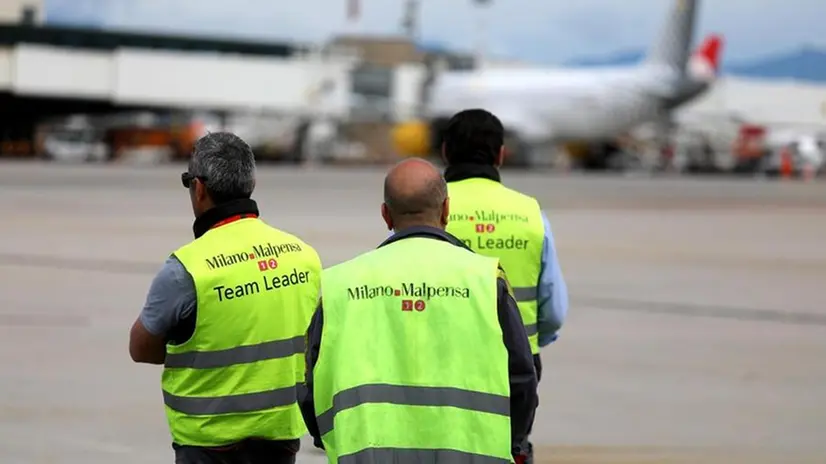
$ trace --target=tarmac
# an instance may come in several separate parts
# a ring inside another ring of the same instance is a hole
[[[550,216],[571,299],[569,317],[558,341],[542,350],[545,370],[540,389],[541,403],[533,436],[539,463],[822,463],[826,461],[826,314],[823,291],[826,268],[826,184],[769,181],[584,177],[507,171],[504,182],[537,197]],[[191,239],[192,212],[178,176],[183,167],[86,166],[27,163],[0,163],[0,462],[7,464],[64,463],[160,463],[173,461],[160,393],[160,367],[132,364],[127,352],[128,330],[141,309],[150,280],[170,251]],[[379,214],[384,169],[260,167],[256,193],[265,221],[302,237],[317,248],[327,266],[377,246],[388,234]],[[298,462],[321,463],[324,456],[304,446]]]

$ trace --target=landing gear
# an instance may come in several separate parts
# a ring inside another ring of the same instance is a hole
[[[621,149],[617,144],[611,143],[595,143],[588,145],[581,157],[581,167],[585,170],[594,170],[603,171],[624,172],[630,169],[636,169],[639,165],[639,159],[632,154]]]

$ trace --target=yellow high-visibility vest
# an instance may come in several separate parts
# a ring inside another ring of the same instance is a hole
[[[482,256],[439,239],[412,237],[394,242],[324,271],[322,280],[323,324],[319,357],[314,368],[314,400],[320,432],[330,463],[454,462],[507,463],[511,462],[510,395],[507,352],[497,314],[498,260]]]
[[[297,439],[307,432],[297,404],[297,384],[304,382],[305,333],[316,307],[320,290],[321,262],[315,250],[298,238],[269,226],[258,219],[242,219],[213,229],[173,253],[194,279],[197,297],[195,330],[190,340],[178,345],[168,344],[162,383],[166,412],[173,441],[181,445],[220,446],[252,437],[275,440]]]
[[[529,340],[533,355],[539,353],[538,335],[537,292],[541,268],[541,259],[544,237],[544,226],[541,210],[537,201],[533,198],[508,188],[497,182],[482,178],[473,178],[448,183],[450,206],[447,231],[461,240],[469,247],[480,254],[498,258],[512,287]]]

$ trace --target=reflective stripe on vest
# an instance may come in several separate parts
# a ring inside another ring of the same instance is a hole
[[[504,459],[454,450],[439,449],[381,448],[370,448],[359,452],[342,456],[338,460],[338,464],[376,464],[383,463],[406,464],[437,463],[462,464],[495,464],[512,463],[511,459]]]
[[[477,253],[498,258],[507,276],[520,311],[533,353],[539,353],[537,318],[537,286],[539,279],[544,233],[544,224],[538,203],[535,199],[505,187],[500,183],[480,177],[448,183],[450,202],[450,214],[448,220],[447,231],[457,237]]]
[[[224,414],[237,414],[264,410],[273,408],[293,405],[296,401],[298,389],[296,385],[283,388],[259,392],[236,395],[230,395],[215,397],[189,397],[175,396],[165,391],[163,393],[165,405],[178,412],[193,416]]]
[[[242,219],[213,229],[174,253],[192,277],[195,284],[197,298],[195,330],[191,339],[180,345],[168,345],[163,376],[163,393],[170,430],[176,444],[197,446],[221,446],[252,437],[275,440],[294,439],[307,433],[297,403],[299,385],[304,379],[305,332],[316,306],[320,288],[321,263],[315,251],[296,237],[277,230],[256,219]]]
[[[305,352],[305,336],[300,336],[285,340],[278,340],[214,351],[193,351],[178,353],[171,353],[166,356],[165,367],[170,368],[181,368],[204,369],[230,366],[234,365],[287,357]]]
[[[333,431],[335,415],[344,410],[370,403],[383,403],[399,405],[451,407],[502,415],[509,417],[510,397],[480,392],[447,387],[434,387],[406,386],[383,384],[370,384],[359,386],[339,392],[333,397],[333,406],[318,417],[318,423],[321,435]]]
[[[324,310],[320,355],[314,370],[314,400],[319,427],[330,462],[371,463],[396,462],[433,462],[437,457],[452,462],[510,462],[510,436],[508,358],[497,313],[497,261],[433,238],[406,238],[324,271],[322,286]],[[454,433],[458,430],[471,430],[475,433]]]

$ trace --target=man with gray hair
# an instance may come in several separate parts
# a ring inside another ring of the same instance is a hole
[[[301,436],[306,433],[297,401],[304,368],[304,334],[319,298],[321,263],[315,250],[296,237],[272,227],[260,220],[257,204],[251,198],[255,185],[255,165],[253,152],[245,142],[231,133],[211,133],[196,142],[188,168],[180,180],[188,190],[195,218],[193,229],[195,239],[171,254],[151,284],[143,310],[131,329],[129,351],[134,362],[164,365],[162,384],[164,404],[178,464],[241,463],[294,463]]]

